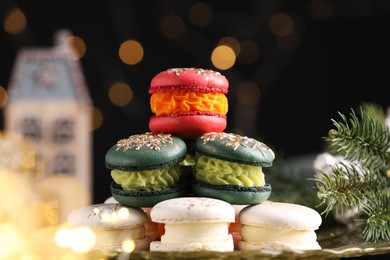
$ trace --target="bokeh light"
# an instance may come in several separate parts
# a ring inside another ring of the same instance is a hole
[[[140,42],[139,42],[135,40],[127,40],[120,45],[119,52],[119,56],[122,62],[129,65],[134,65],[140,62],[143,58],[144,54],[144,50]]]
[[[282,12],[280,12],[271,16],[269,24],[269,28],[271,32],[275,35],[280,37],[285,36],[286,36],[292,32],[294,28],[294,22],[292,18],[286,13]]]
[[[133,252],[136,246],[134,241],[131,239],[126,239],[122,242],[121,247],[123,251],[123,252],[128,253],[129,253]]]
[[[27,25],[27,21],[25,16],[23,12],[18,8],[14,8],[9,11],[6,16],[4,22],[4,29],[7,33],[15,35],[18,34],[22,33],[25,29]]]
[[[178,16],[174,15],[171,15],[164,17],[161,22],[160,29],[163,35],[169,39],[174,40],[176,40],[180,38],[184,35],[186,28],[185,30],[185,25],[181,18]]]
[[[258,60],[260,56],[260,51],[258,45],[253,41],[248,40],[246,41],[242,41],[241,44],[241,51],[239,56],[238,57],[239,62],[243,64],[252,64]]]
[[[95,234],[90,228],[82,226],[73,229],[72,234],[72,240],[71,247],[75,252],[79,252],[82,253],[90,251],[94,246],[96,242],[96,239]]]
[[[108,95],[110,100],[114,105],[122,107],[128,105],[131,101],[133,97],[133,92],[130,86],[127,84],[123,82],[118,82],[109,87]]]
[[[102,113],[99,109],[95,107],[91,107],[90,110],[91,115],[92,113],[92,122],[91,131],[94,131],[100,128],[103,123],[103,117]]]
[[[84,253],[92,250],[95,245],[96,241],[96,237],[94,231],[88,227],[82,226],[75,227],[63,227],[59,228],[54,237],[54,240],[57,246],[65,248],[70,248],[74,251],[80,253]]]
[[[129,218],[130,213],[128,209],[123,207],[124,208],[121,208],[119,209],[117,214],[119,219],[125,220],[125,219]]]
[[[218,45],[213,51],[211,56],[211,60],[214,66],[219,69],[222,70],[226,70],[230,68],[234,65],[236,60],[236,56],[234,51],[231,47],[224,45]]]
[[[65,39],[64,47],[66,52],[71,53],[71,54],[75,60],[80,59],[85,55],[86,51],[86,47],[85,43],[83,39],[77,36],[71,36]]]
[[[0,259],[13,259],[9,257],[11,257],[22,248],[23,248],[25,242],[23,238],[23,236],[19,229],[14,224],[5,222],[6,223],[0,223]]]
[[[4,87],[2,86],[0,86],[0,108],[4,107],[6,105],[8,98],[8,94]]]
[[[241,48],[239,41],[234,37],[230,36],[227,36],[222,38],[218,41],[218,45],[225,45],[231,47],[234,52],[236,57],[237,56],[240,54]]]
[[[66,227],[63,227],[59,229],[55,235],[55,243],[59,246],[64,248],[68,248],[71,247],[72,243],[72,234],[73,234],[71,229]]]
[[[261,95],[260,89],[256,83],[252,81],[248,81],[242,83],[238,86],[236,94],[237,96],[238,102],[246,106],[250,106],[254,105],[259,102],[260,98],[260,93]]]
[[[206,26],[206,25],[210,24],[213,18],[213,13],[211,8],[208,4],[201,2],[200,2],[193,4],[190,8],[188,14],[189,21],[194,25],[200,27]]]

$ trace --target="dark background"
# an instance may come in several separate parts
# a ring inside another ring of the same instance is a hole
[[[103,113],[103,125],[93,132],[94,188],[94,202],[100,202],[110,196],[109,185],[111,178],[104,164],[105,152],[120,138],[147,131],[150,113],[148,88],[151,78],[160,71],[173,67],[199,67],[217,70],[226,76],[230,83],[228,97],[229,101],[228,124],[226,132],[237,132],[259,139],[269,145],[284,159],[319,153],[324,149],[323,138],[332,127],[331,118],[339,119],[338,112],[349,113],[351,108],[355,109],[363,102],[375,103],[386,109],[389,105],[390,73],[390,39],[389,35],[390,17],[390,1],[383,0],[329,1],[325,0],[299,1],[205,1],[213,11],[213,19],[207,26],[201,27],[191,24],[188,19],[188,10],[196,1],[185,0],[169,1],[127,1],[123,0],[103,1],[22,1],[0,0],[0,16],[2,23],[10,9],[18,7],[27,18],[27,28],[18,35],[7,34],[2,26],[0,30],[0,85],[7,88],[15,56],[20,49],[27,46],[53,46],[53,36],[58,29],[67,28],[86,42],[87,50],[81,61],[94,106]],[[232,68],[222,71],[214,67],[210,60],[211,52],[223,36],[231,36],[241,41],[250,40],[259,44],[260,57],[252,64],[242,64],[238,60]],[[294,21],[294,31],[299,37],[298,44],[292,53],[280,51],[277,46],[278,38],[269,31],[269,19],[277,12],[287,13]],[[142,44],[145,53],[141,62],[135,65],[126,65],[118,58],[118,48],[125,39],[136,39]],[[134,94],[132,102],[126,107],[115,107],[107,97],[108,87],[116,81],[125,81],[132,87]],[[161,33],[160,27],[163,17],[174,14],[181,18],[185,26],[185,36],[175,40],[169,39]],[[260,101],[249,107],[238,103],[236,94],[238,85],[249,80],[255,82],[260,90]]]

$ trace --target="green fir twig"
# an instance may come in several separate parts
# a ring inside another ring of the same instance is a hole
[[[358,222],[364,225],[362,233],[365,241],[376,242],[380,240],[390,241],[390,167],[390,133],[389,129],[384,122],[384,112],[380,110],[379,106],[366,104],[361,107],[359,116],[352,110],[349,118],[339,112],[341,118],[340,123],[332,119],[335,129],[330,130],[328,136],[324,138],[332,152],[343,156],[350,164],[341,163],[337,166],[331,166],[331,173],[320,172],[320,175],[315,178],[317,191],[317,195],[321,202],[320,205],[326,205],[323,214],[327,214],[333,210],[337,213],[342,213],[351,208],[359,208],[364,214],[365,219],[360,219]]]
[[[326,207],[323,213],[327,214],[333,210],[337,213],[342,213],[351,207],[356,207],[361,208],[367,199],[371,200],[379,197],[389,198],[389,190],[385,180],[380,175],[371,173],[368,169],[362,168],[353,164],[345,165],[347,164],[341,162],[339,166],[332,166],[332,174],[328,174],[323,171],[320,176],[316,178],[317,190],[318,190],[317,195],[321,202],[319,205],[326,204]]]
[[[365,214],[369,217],[363,223],[365,226],[363,230],[363,236],[366,241],[371,241],[376,242],[380,240],[388,240],[390,237],[390,206],[388,200],[381,198],[377,198],[379,199],[373,200],[367,201],[367,202],[362,209]],[[362,222],[362,220],[359,221]]]
[[[336,129],[329,130],[329,136],[324,138],[327,142],[331,151],[343,155],[348,161],[358,161],[365,165],[367,165],[371,168],[377,168],[381,167],[386,169],[390,167],[390,154],[389,150],[390,144],[390,137],[388,128],[384,124],[369,116],[361,108],[360,119],[352,109],[349,120],[345,115],[339,113],[342,120],[340,123],[333,119],[332,120]]]

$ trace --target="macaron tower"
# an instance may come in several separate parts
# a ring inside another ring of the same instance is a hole
[[[227,122],[228,101],[226,95],[229,87],[228,80],[218,72],[212,70],[197,68],[172,68],[158,73],[151,81],[149,90],[151,111],[155,114],[150,118],[149,127],[152,132],[161,132],[170,133],[185,139],[193,139],[198,137],[207,132],[221,132],[226,128]]]

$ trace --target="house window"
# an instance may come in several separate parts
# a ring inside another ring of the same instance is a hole
[[[67,154],[60,154],[55,157],[54,162],[53,173],[56,174],[66,174],[73,175],[75,172],[75,158],[73,155]]]
[[[53,133],[53,138],[54,142],[61,143],[69,142],[69,141],[73,140],[74,136],[74,124],[73,120],[69,119],[58,119],[54,122]]]
[[[40,119],[32,117],[28,117],[28,118],[23,119],[21,125],[21,131],[23,136],[29,139],[35,140],[39,140],[42,139],[42,123]]]

